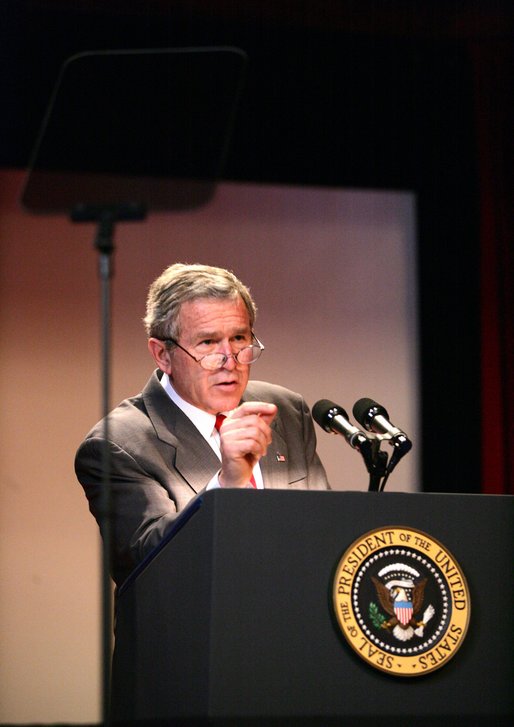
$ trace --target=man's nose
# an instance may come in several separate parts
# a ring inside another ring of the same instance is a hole
[[[224,351],[223,353],[227,356],[227,358],[223,367],[229,370],[233,370],[237,365],[237,362],[235,358],[233,353],[228,351]]]
[[[233,370],[237,366],[237,362],[235,358],[229,340],[223,342],[220,348],[220,352],[227,356],[227,359],[223,367],[229,370]]]

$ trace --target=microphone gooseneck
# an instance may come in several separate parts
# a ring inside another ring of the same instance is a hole
[[[401,459],[406,454],[412,449],[412,443],[405,433],[391,423],[387,410],[375,401],[369,398],[365,397],[360,399],[354,404],[353,413],[358,422],[367,430],[383,436],[387,439],[393,448],[393,452],[387,466],[386,477],[382,485],[382,490],[388,477]]]

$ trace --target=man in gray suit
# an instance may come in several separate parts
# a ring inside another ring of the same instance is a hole
[[[165,536],[177,514],[201,491],[218,487],[304,489],[329,489],[325,472],[316,452],[316,439],[310,414],[302,397],[282,387],[249,380],[250,365],[258,359],[264,348],[254,334],[256,308],[248,289],[229,271],[208,266],[173,264],[150,287],[145,320],[149,350],[158,367],[140,395],[122,402],[108,417],[112,511],[113,577],[118,586]],[[76,473],[88,497],[91,512],[101,523],[102,453],[106,428],[102,421],[93,428],[76,453]]]

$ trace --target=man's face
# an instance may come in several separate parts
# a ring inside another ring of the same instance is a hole
[[[234,300],[219,300],[204,298],[186,302],[181,306],[179,320],[181,333],[178,342],[197,359],[213,352],[234,353],[252,342],[251,330],[248,312],[243,300],[239,297]],[[232,357],[228,358],[224,366],[216,371],[207,371],[183,351],[175,347],[170,353],[169,375],[175,390],[185,400],[203,410],[213,414],[231,410],[238,406],[248,381],[250,367],[236,362]]]

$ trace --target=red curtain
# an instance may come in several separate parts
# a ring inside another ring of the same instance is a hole
[[[497,40],[493,43],[476,43],[471,46],[474,70],[480,195],[481,285],[481,380],[482,402],[482,491],[486,493],[514,493],[514,233],[513,217],[514,201],[513,147],[514,143],[514,81],[512,74],[514,56],[511,44]]]

